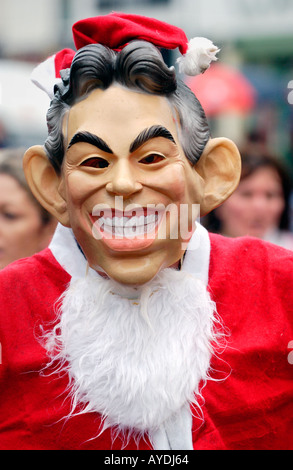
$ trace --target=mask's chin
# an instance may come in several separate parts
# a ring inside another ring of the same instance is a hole
[[[166,249],[166,254],[162,249],[144,256],[138,256],[137,252],[133,257],[129,256],[123,256],[123,252],[120,256],[115,256],[105,259],[98,264],[90,264],[93,269],[104,277],[107,277],[121,284],[132,286],[139,286],[147,283],[153,279],[161,270],[170,267],[177,268],[179,261],[183,254],[181,250],[176,251],[172,249]]]
[[[121,284],[134,287],[143,285],[147,283],[153,279],[162,269],[166,267],[164,264],[153,264],[149,258],[145,258],[143,259],[134,259],[128,262],[119,260],[113,260],[110,266],[104,267],[96,266],[95,270],[104,277],[107,277]]]

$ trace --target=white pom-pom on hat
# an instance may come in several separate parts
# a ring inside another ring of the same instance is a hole
[[[209,68],[212,61],[217,61],[218,59],[215,55],[221,50],[216,46],[214,45],[212,41],[206,38],[201,37],[197,37],[191,39],[188,44],[188,48],[186,53],[181,57],[176,60],[179,65],[179,72],[191,76],[195,76],[203,73]]]

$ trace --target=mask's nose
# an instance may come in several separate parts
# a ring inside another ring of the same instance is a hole
[[[138,192],[142,190],[142,185],[137,179],[137,173],[129,161],[121,161],[116,164],[112,170],[111,175],[111,180],[107,183],[106,188],[108,192],[117,196],[129,197]]]

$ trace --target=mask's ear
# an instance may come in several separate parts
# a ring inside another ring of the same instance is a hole
[[[62,224],[66,226],[70,226],[69,221],[66,201],[64,198],[62,188],[63,184],[62,175],[58,175],[51,164],[42,146],[33,146],[26,151],[23,160],[23,166],[25,175],[29,186],[33,194],[43,207],[46,209]]]
[[[204,193],[201,205],[201,216],[206,215],[225,201],[234,191],[237,187],[239,183],[241,171],[241,158],[237,147],[231,140],[223,138],[215,138],[208,142],[202,155],[194,168],[197,173],[202,177],[204,186]]]

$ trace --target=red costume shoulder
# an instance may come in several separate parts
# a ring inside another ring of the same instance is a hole
[[[35,255],[29,258],[19,260],[11,264],[0,272],[0,295],[1,299],[0,306],[0,338],[2,346],[3,364],[8,363],[14,355],[10,352],[10,347],[19,347],[20,340],[23,348],[32,341],[37,322],[41,320],[43,322],[51,322],[55,315],[54,310],[55,303],[70,281],[70,277],[54,258],[50,250],[47,249],[42,252]],[[19,345],[15,345],[12,340],[14,337]],[[5,348],[6,338],[10,340]]]
[[[293,253],[265,242],[251,238],[229,239],[216,235],[210,235],[211,249],[209,288],[212,298],[216,302],[218,314],[228,331],[227,346],[222,354],[214,357],[212,363],[214,370],[219,371],[215,376],[220,379],[227,377],[224,381],[214,382],[210,380],[204,390],[206,421],[194,438],[196,448],[233,449],[293,449],[292,427],[293,423],[293,367],[290,363],[288,346],[293,339]]]
[[[292,270],[293,264],[293,252],[264,241],[255,238],[247,237],[233,239],[214,234],[209,234],[211,243],[210,277],[225,278],[230,275],[235,276],[231,269],[235,268],[237,272],[237,277],[241,279],[247,278],[250,274],[255,275],[260,274],[265,282],[274,281],[279,278],[282,280],[281,287],[284,288],[284,282],[292,280],[293,276]]]

